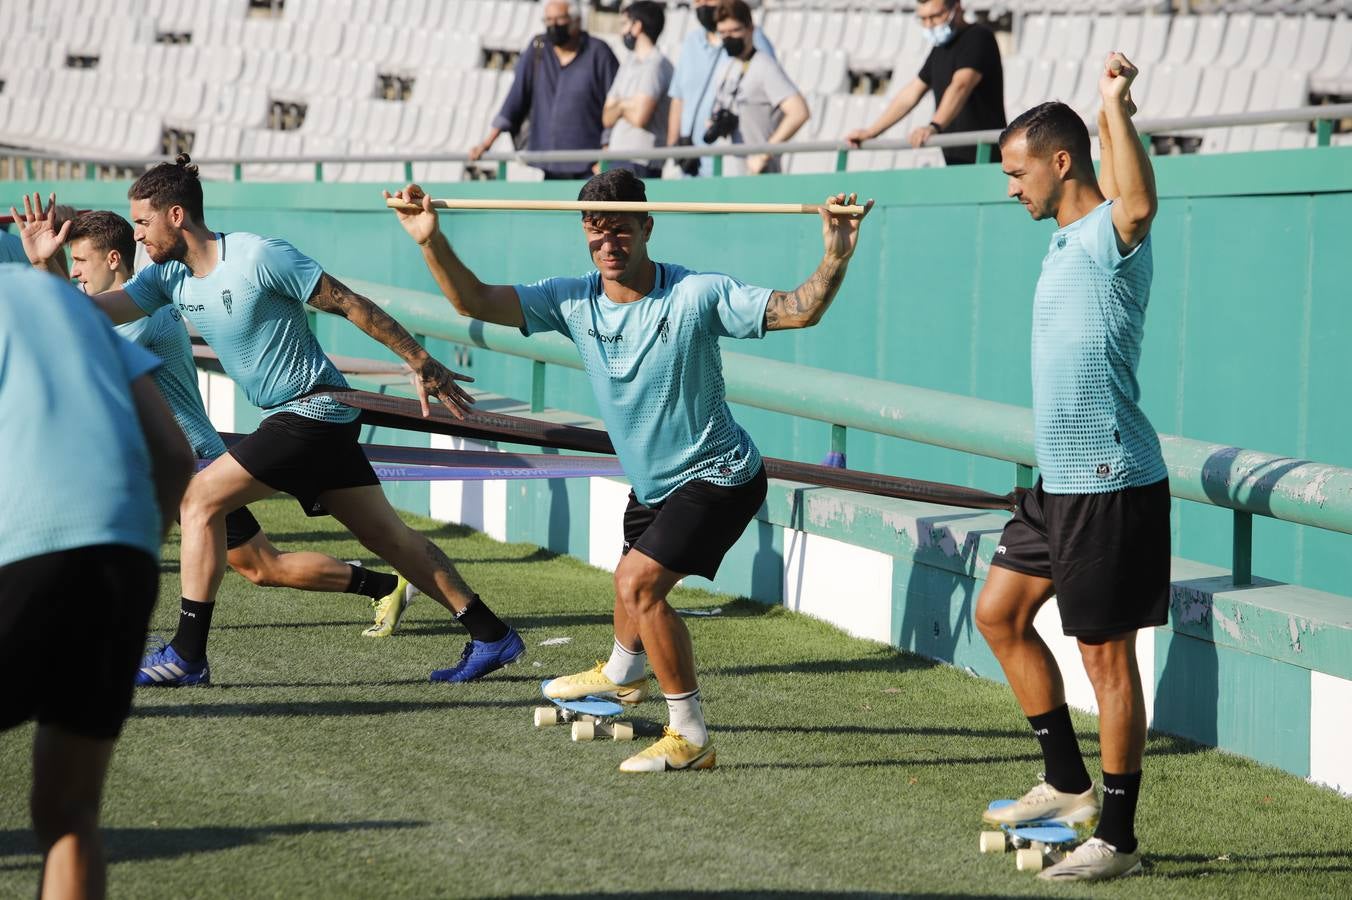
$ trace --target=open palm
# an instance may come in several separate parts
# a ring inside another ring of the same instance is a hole
[[[26,193],[23,200],[24,210],[22,217],[11,205],[10,212],[13,219],[19,226],[19,233],[30,262],[35,265],[43,265],[61,250],[69,233],[71,223],[68,219],[57,229],[55,194],[51,194],[45,212],[39,194],[35,193],[30,198]]]

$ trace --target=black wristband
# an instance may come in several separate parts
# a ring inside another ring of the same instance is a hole
[[[932,120],[929,123],[929,127],[935,131],[935,133],[942,133],[944,128],[936,122]]]

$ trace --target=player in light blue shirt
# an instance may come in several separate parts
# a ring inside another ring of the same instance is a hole
[[[317,552],[283,552],[274,547],[247,506],[226,515],[227,563],[255,585],[315,591],[356,593],[369,598],[378,620],[362,633],[367,637],[384,637],[392,634],[414,591],[410,584],[395,575],[344,562]],[[177,306],[166,306],[149,316],[116,326],[117,333],[154,353],[163,363],[152,376],[199,459],[213,460],[227,452],[225,445],[209,418],[201,396],[191,343]],[[132,225],[111,211],[88,211],[74,217],[67,240],[71,256],[71,275],[89,295],[122,288],[131,279],[135,245]]]
[[[81,295],[62,280],[37,271],[25,263],[0,265],[0,442],[4,455],[0,479],[0,678],[7,687],[0,701],[0,731],[35,718],[31,807],[46,888],[61,885],[78,896],[102,896],[105,876],[98,826],[101,793],[113,747],[131,707],[133,677],[157,594],[159,545],[191,472],[191,453],[149,376],[160,363],[153,355],[119,337]]]
[[[225,371],[266,414],[261,425],[194,477],[181,506],[182,570],[181,617],[173,640],[146,655],[138,684],[164,686],[203,683],[211,678],[205,650],[215,599],[227,560],[225,520],[228,513],[280,490],[295,496],[309,515],[333,514],[365,547],[403,573],[414,586],[446,607],[468,630],[471,638],[457,663],[431,673],[434,681],[461,682],[476,679],[522,656],[525,644],[466,584],[447,555],[396,515],[358,441],[357,411],[315,393],[348,386],[307,327],[305,304],[344,317],[400,356],[408,364],[424,410],[431,395],[458,415],[473,402],[456,381],[469,379],[447,370],[375,303],[351,291],[286,242],[245,233],[216,233],[205,226],[201,181],[187,156],[156,166],[141,176],[129,191],[135,235],[153,262],[119,289],[92,297],[115,324],[130,322],[173,304],[216,351]],[[33,243],[60,244],[55,232]]]
[[[625,553],[616,571],[615,639],[609,661],[591,670],[551,681],[545,693],[559,700],[599,694],[634,704],[646,696],[648,656],[668,704],[671,724],[661,740],[622,763],[622,771],[647,772],[712,767],[716,756],[702,713],[689,633],[665,597],[688,573],[713,578],[724,556],[763,504],[767,484],[759,451],[727,409],[719,346],[720,338],[761,338],[769,330],[807,327],[819,321],[839,289],[856,246],[862,217],[822,214],[825,254],[814,276],[793,292],[751,287],[727,276],[652,261],[646,250],[655,220],[639,213],[584,213],[581,224],[595,270],[578,278],[552,278],[529,285],[485,285],[454,254],[422,189],[411,184],[396,196],[422,205],[420,211],[395,210],[403,226],[420,246],[435,279],[460,314],[530,332],[558,331],[578,348],[612,442],[633,488],[624,518]],[[628,170],[616,169],[595,176],[581,189],[580,201],[647,202],[643,182]],[[826,203],[848,202],[843,194]]]
[[[1130,88],[1138,70],[1118,52],[1105,58],[1100,80],[1101,173],[1094,173],[1087,127],[1064,103],[1044,103],[1018,116],[1000,137],[1008,194],[1021,202],[1035,220],[1056,219],[1057,227],[1042,265],[1034,299],[1032,356],[1035,453],[1041,476],[1034,489],[1023,494],[1004,531],[976,609],[976,622],[1003,667],[1044,753],[1044,780],[1008,808],[984,814],[988,822],[1005,825],[1040,817],[1099,822],[1093,837],[1039,877],[1059,881],[1092,881],[1140,872],[1141,856],[1134,825],[1146,737],[1146,712],[1135,651],[1139,630],[1166,623],[1170,591],[1170,494],[1158,438],[1141,410],[1137,373],[1153,268],[1149,231],[1159,203],[1149,158],[1132,122]],[[1099,702],[1103,797],[1101,807],[1079,749],[1056,661],[1031,624],[1040,606],[1055,595],[1064,633],[1075,637]]]
[[[21,239],[8,231],[0,230],[0,263],[20,263],[27,264],[28,260]]]

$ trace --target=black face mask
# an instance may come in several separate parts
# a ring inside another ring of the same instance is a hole
[[[623,45],[627,50],[632,51],[636,48],[637,36],[630,34],[625,34],[622,38]]]
[[[716,11],[716,6],[702,6],[696,8],[695,12],[697,20],[704,29],[708,32],[714,32],[716,29],[715,15]]]
[[[568,43],[571,38],[571,26],[564,24],[552,24],[547,29],[546,34],[550,42],[557,46],[562,46]]]
[[[746,43],[744,39],[740,38],[725,38],[723,42],[723,48],[730,57],[736,58],[740,57],[746,48]]]

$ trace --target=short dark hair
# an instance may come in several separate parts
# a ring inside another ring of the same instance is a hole
[[[594,175],[579,190],[578,201],[647,202],[646,189],[643,181],[633,172],[628,169],[616,168]],[[585,212],[581,215],[584,221],[607,215]],[[635,213],[640,219],[645,218],[643,214]]]
[[[643,32],[650,40],[657,41],[664,28],[665,20],[665,13],[663,5],[652,0],[636,0],[623,10],[623,14],[632,21],[640,24]]]
[[[1058,101],[1050,101],[1035,106],[1016,117],[1002,132],[999,138],[999,144],[1002,149],[1009,140],[1021,133],[1025,135],[1028,148],[1034,155],[1045,156],[1063,149],[1069,152],[1074,166],[1083,171],[1092,171],[1091,146],[1087,127],[1078,114],[1066,104]]]
[[[197,166],[191,163],[188,153],[179,153],[174,163],[161,163],[149,169],[139,177],[129,190],[128,198],[134,200],[149,200],[154,209],[162,210],[174,205],[182,206],[197,225],[204,225],[203,202],[203,192]]]
[[[117,251],[120,255],[122,264],[129,272],[134,268],[135,242],[133,227],[123,217],[110,211],[98,210],[78,213],[73,219],[67,240],[71,242],[87,238],[96,250],[103,253]]]
[[[731,18],[738,21],[745,26],[752,27],[754,23],[750,8],[744,0],[720,0],[715,12],[715,23]]]

